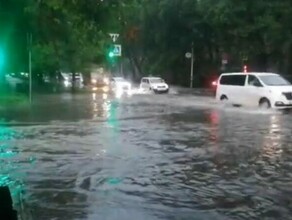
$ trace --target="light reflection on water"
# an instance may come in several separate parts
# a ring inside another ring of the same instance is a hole
[[[263,138],[262,149],[262,157],[269,160],[269,162],[270,162],[274,161],[276,164],[281,157],[283,152],[282,147],[282,137],[283,135],[281,129],[284,125],[283,126],[281,115],[273,115],[269,117],[268,123],[269,123],[268,127],[268,131],[266,135],[265,134]]]
[[[211,112],[207,111],[205,114],[207,115],[207,119],[210,125],[209,124],[210,130],[210,141],[216,144],[218,141],[219,136],[218,132],[218,128],[220,121],[220,116],[218,112],[219,111],[212,110]]]
[[[110,105],[109,95],[106,93],[99,94],[95,93],[92,93],[92,97],[93,113],[93,119],[105,119],[109,117]]]

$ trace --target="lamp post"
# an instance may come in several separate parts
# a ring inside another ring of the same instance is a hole
[[[190,88],[193,88],[193,79],[194,63],[194,46],[193,48],[194,43],[192,41],[191,48],[191,52],[187,52],[185,55],[186,58],[191,59],[190,74]]]
[[[31,104],[32,102],[32,50],[31,52],[32,44],[32,34],[30,33],[27,34],[28,51],[28,55],[29,77],[29,100]]]
[[[191,52],[192,50],[191,55],[192,53],[191,60],[191,66],[190,81],[190,88],[193,88],[193,77],[194,63],[194,52],[193,43],[192,41]]]

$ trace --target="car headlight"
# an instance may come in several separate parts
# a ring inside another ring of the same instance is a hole
[[[65,87],[68,87],[70,83],[68,82],[70,81],[66,80],[64,82]]]
[[[105,84],[109,84],[109,79],[105,77],[103,80]]]
[[[102,92],[109,92],[109,88],[110,87],[106,86],[105,87],[104,86],[102,90],[104,91]]]

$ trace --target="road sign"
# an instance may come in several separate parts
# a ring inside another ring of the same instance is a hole
[[[185,57],[189,59],[190,58],[192,57],[192,54],[189,52],[188,51],[185,55]]]
[[[113,42],[116,42],[119,36],[119,34],[117,33],[109,33],[110,36]]]
[[[122,54],[122,48],[120,44],[114,44],[113,51],[113,55],[116,56],[121,56]]]

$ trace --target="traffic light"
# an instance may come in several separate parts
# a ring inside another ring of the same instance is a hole
[[[108,63],[112,64],[111,65],[115,63],[116,63],[116,57],[114,52],[114,48],[111,46],[107,49],[106,54],[106,55]]]
[[[248,58],[246,57],[244,57],[242,61],[243,68],[243,72],[246,73],[249,71],[249,65],[248,67],[249,62],[248,64]]]
[[[114,57],[114,52],[112,51],[111,50],[108,54],[108,55],[110,58]]]
[[[122,48],[120,44],[112,44],[114,45],[110,45],[107,52],[107,56],[110,58],[117,57],[121,57],[122,52]]]
[[[243,69],[246,74],[247,72],[247,65],[244,65]]]

